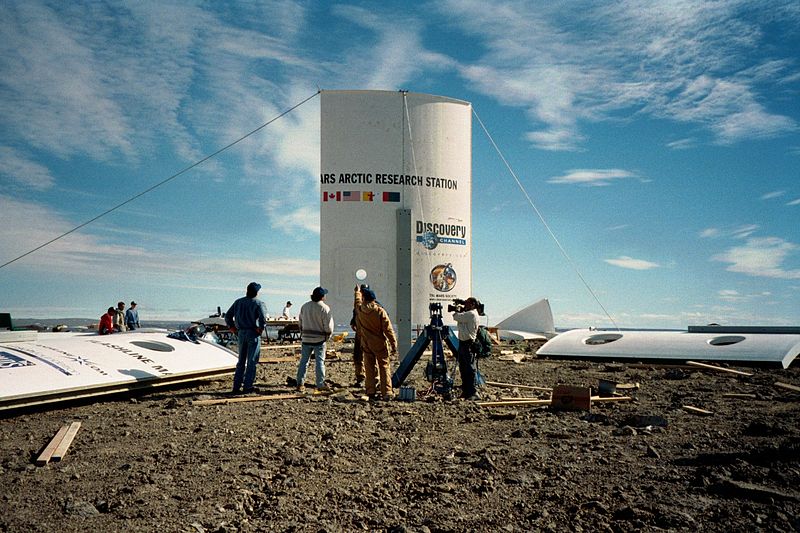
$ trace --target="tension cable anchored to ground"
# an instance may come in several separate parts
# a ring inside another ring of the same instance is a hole
[[[473,113],[485,134],[493,147],[520,189],[531,207],[555,243],[562,254],[571,266],[589,293],[613,325],[615,329],[619,330],[618,326],[601,302],[576,265],[564,248],[537,207],[503,154],[473,107]]]
[[[0,265],[1,269],[27,256],[32,254],[61,239],[75,232],[126,205],[156,189],[227,150],[263,129],[301,106],[320,94],[321,90],[317,90],[315,93],[277,115],[270,120],[232,142],[179,171],[122,202],[110,208],[96,216],[44,243]]]

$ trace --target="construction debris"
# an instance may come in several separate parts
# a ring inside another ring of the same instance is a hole
[[[547,387],[542,387],[516,384],[490,381],[486,381],[485,384],[491,386],[503,388],[516,388],[526,390],[534,390],[551,392],[553,388]]]
[[[754,376],[750,373],[736,370],[693,361],[687,361],[687,365],[700,368],[717,371],[730,373],[745,376]]]
[[[51,461],[56,462],[61,461],[66,454],[68,449],[75,437],[81,425],[81,422],[74,422],[61,428],[37,458],[35,462],[36,466],[43,466]]]
[[[508,406],[548,406],[552,404],[552,400],[548,399],[520,398],[513,399],[509,398],[496,401],[476,402],[476,405],[487,407]],[[610,403],[628,401],[634,401],[633,397],[610,397],[610,398],[595,396],[590,396],[588,400],[592,403]]]
[[[785,383],[781,382],[776,382],[775,381],[774,386],[787,390],[795,392],[800,392],[800,387]]]
[[[703,409],[692,406],[687,405],[683,405],[682,408],[692,413],[701,415],[705,416],[709,416],[713,415],[713,412]]]
[[[275,395],[266,395],[252,396],[234,397],[218,399],[198,400],[191,402],[195,405],[213,405],[233,403],[260,401],[281,400],[300,399],[308,397],[303,394],[277,394]]]

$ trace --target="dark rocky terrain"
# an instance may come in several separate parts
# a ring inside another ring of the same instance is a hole
[[[491,381],[550,387],[559,383],[597,387],[599,379],[641,384],[634,401],[592,405],[592,412],[555,412],[546,407],[484,407],[468,401],[423,397],[422,363],[411,374],[420,396],[416,402],[367,403],[357,398],[347,346],[337,346],[340,359],[327,362],[330,381],[343,385],[333,395],[200,406],[196,401],[223,398],[231,379],[197,383],[183,388],[62,405],[23,413],[6,413],[0,421],[0,531],[314,531],[460,532],[465,531],[797,531],[800,527],[800,394],[774,386],[776,381],[800,385],[799,370],[752,369],[753,377],[683,368],[537,359],[531,352],[520,364],[494,356],[480,364],[482,372]],[[264,394],[290,393],[286,378],[295,374],[295,363],[271,349],[259,368],[258,384]],[[63,461],[35,467],[35,458],[60,427],[75,420],[83,424]],[[485,399],[525,395],[530,391],[485,386],[481,392]],[[714,412],[709,416],[690,413],[685,404]],[[732,392],[753,397],[725,397]]]

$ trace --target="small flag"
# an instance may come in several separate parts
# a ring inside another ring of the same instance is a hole
[[[344,191],[342,194],[342,200],[345,201],[360,201],[360,191]]]
[[[400,202],[400,192],[390,192],[384,191],[383,194],[383,202]]]
[[[374,197],[374,193],[369,191],[363,191],[362,194],[362,201],[367,201],[372,202]]]
[[[341,201],[341,192],[337,191],[334,193],[323,191],[323,201],[328,202],[326,201],[332,200],[337,201]]]

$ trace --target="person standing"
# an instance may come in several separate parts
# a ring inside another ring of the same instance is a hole
[[[356,312],[356,335],[359,336],[366,374],[366,393],[372,399],[390,400],[393,395],[390,372],[389,371],[390,352],[387,348],[387,341],[390,348],[392,357],[396,356],[397,350],[397,340],[390,320],[386,311],[376,301],[376,294],[371,288],[360,289],[356,284],[354,296],[354,308]],[[380,383],[380,397],[377,392],[378,379]],[[375,373],[376,364],[378,372],[377,380]]]
[[[313,352],[315,359],[316,391],[328,390],[325,384],[325,358],[326,342],[332,333],[334,325],[333,317],[330,308],[324,301],[328,291],[321,287],[316,287],[311,294],[311,300],[307,302],[301,307],[298,319],[301,332],[301,357],[298,367],[296,379],[298,392],[303,392],[306,374],[311,354]]]
[[[136,309],[137,305],[136,301],[131,301],[130,306],[125,315],[126,319],[127,328],[131,330],[140,329],[138,310]]]
[[[472,345],[477,336],[479,324],[478,300],[471,296],[464,301],[463,311],[453,313],[453,318],[457,324],[459,345],[458,350],[458,360],[462,383],[462,398],[474,401],[481,400],[476,391],[476,368],[474,355],[472,351]]]
[[[353,358],[355,378],[354,387],[359,388],[363,387],[366,377],[364,368],[363,353],[361,347],[361,340],[358,334],[356,318],[356,310],[354,308],[350,324],[351,328],[354,332],[353,353]]]
[[[116,315],[114,319],[114,326],[117,331],[123,332],[127,330],[125,316],[125,303],[121,301],[117,303],[117,307],[115,311]]]
[[[287,301],[285,307],[283,308],[281,318],[288,319],[292,318],[291,317],[291,309],[292,305],[291,301]]]
[[[98,327],[98,334],[100,335],[111,334],[115,332],[114,324],[114,320],[116,316],[116,309],[113,307],[109,307],[106,314],[102,315],[99,322]]]
[[[261,335],[266,324],[266,313],[264,303],[256,297],[262,286],[255,282],[251,282],[246,289],[246,295],[236,300],[230,307],[225,315],[225,321],[232,333],[237,336],[238,340],[239,359],[235,370],[232,393],[237,394],[241,392],[248,394],[256,390],[254,386],[257,365],[260,357]]]

